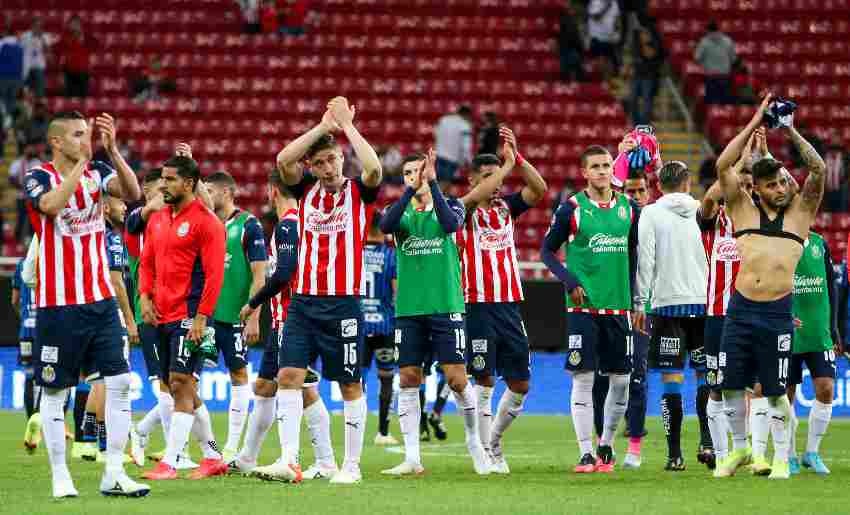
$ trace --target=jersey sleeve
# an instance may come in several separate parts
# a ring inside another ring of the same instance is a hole
[[[523,200],[521,192],[516,192],[503,197],[503,199],[509,208],[512,217],[516,218],[532,208]]]
[[[24,182],[26,197],[31,203],[33,208],[40,211],[40,198],[52,189],[49,172],[39,169],[33,169],[26,174]]]
[[[354,178],[354,183],[358,189],[361,197],[366,204],[374,203],[377,199],[381,186],[380,182],[376,187],[369,187],[364,184],[361,177]]]
[[[100,177],[100,188],[103,193],[108,193],[108,184],[117,177],[117,173],[114,168],[105,162],[101,161],[93,161],[91,164],[91,168],[97,171]]]
[[[108,263],[110,271],[123,271],[125,265],[123,240],[120,234],[115,231],[109,231],[105,239],[105,243]]]
[[[254,310],[279,293],[289,282],[292,275],[297,270],[298,241],[297,220],[283,219],[275,229],[275,239],[277,246],[277,260],[274,272],[266,281],[263,287],[249,300],[249,304]]]
[[[558,208],[553,216],[550,227],[545,237],[541,250],[541,258],[547,267],[565,286],[568,292],[581,285],[577,278],[557,257],[557,253],[564,244],[569,241],[575,208],[571,200],[565,200]]]
[[[130,212],[127,216],[125,227],[129,234],[140,234],[145,231],[146,223],[141,214],[142,210],[144,206],[140,206]]]
[[[249,262],[261,262],[267,260],[267,254],[264,234],[261,226],[256,217],[252,216],[246,222],[244,226],[243,243],[245,254]]]
[[[391,280],[397,279],[397,267],[395,250],[388,246],[387,255],[387,277]]]

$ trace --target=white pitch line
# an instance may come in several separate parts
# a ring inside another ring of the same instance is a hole
[[[437,456],[457,458],[469,458],[469,454],[467,452],[435,452],[435,448],[431,447],[426,447],[420,449],[420,454],[424,456]],[[516,454],[513,453],[504,455],[506,459],[532,459],[534,460],[543,458],[541,455],[533,454]],[[390,453],[403,455],[405,452],[403,446],[388,446],[383,448]],[[438,447],[440,448],[453,447],[460,447],[465,451],[465,444],[443,444]]]

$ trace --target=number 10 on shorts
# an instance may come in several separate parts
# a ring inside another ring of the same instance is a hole
[[[778,360],[778,377],[779,381],[785,381],[788,375],[790,358],[785,357]]]

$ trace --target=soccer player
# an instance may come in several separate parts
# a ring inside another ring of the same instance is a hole
[[[637,289],[635,299],[635,329],[647,332],[645,306],[651,295],[652,321],[648,356],[649,368],[660,371],[664,389],[661,401],[661,412],[668,444],[668,457],[665,471],[684,471],[685,465],[681,448],[681,434],[684,412],[682,396],[683,370],[688,353],[703,347],[704,321],[708,272],[701,234],[695,217],[700,203],[690,195],[690,173],[686,165],[678,160],[664,164],[659,173],[659,181],[663,196],[642,211],[638,231],[639,250],[638,259]]]
[[[637,228],[639,209],[635,203],[612,189],[613,158],[604,147],[595,145],[587,148],[581,156],[582,173],[588,184],[586,189],[563,202],[556,212],[541,249],[541,258],[548,268],[566,286],[567,300],[568,356],[565,368],[572,374],[571,410],[581,456],[574,470],[578,473],[613,472],[615,462],[612,445],[616,429],[627,408],[629,379],[632,368],[633,345],[629,313],[632,308],[631,288],[636,264]],[[594,374],[597,370],[609,377],[609,387],[604,410],[604,425],[595,460],[592,447]],[[559,260],[556,254],[563,245],[570,267],[569,271]]]
[[[282,469],[287,471],[286,460],[263,467],[255,466],[263,442],[275,416],[275,400],[278,387],[276,380],[279,369],[279,352],[282,345],[281,335],[291,297],[290,280],[297,267],[298,245],[298,219],[297,200],[283,183],[279,173],[275,169],[269,176],[268,195],[279,221],[272,236],[270,257],[267,272],[269,276],[262,288],[248,302],[240,311],[240,318],[245,321],[256,312],[263,303],[271,301],[272,327],[266,342],[258,377],[254,385],[254,410],[250,416],[244,445],[238,456],[227,464],[230,471],[250,474],[265,480],[298,482],[302,479],[319,479],[330,478],[338,471],[330,438],[330,416],[317,390],[318,374],[309,368],[302,390],[304,413],[317,461],[303,473],[303,477],[292,479],[277,473]],[[278,424],[281,447],[281,460],[285,460],[286,436],[283,432],[284,424]]]
[[[163,383],[168,385],[175,402],[165,457],[154,469],[145,473],[144,477],[155,480],[176,479],[177,454],[185,447],[191,432],[198,440],[204,455],[200,467],[188,477],[196,479],[225,474],[227,470],[215,443],[208,411],[196,392],[193,374],[197,373],[202,360],[202,345],[209,336],[207,322],[213,313],[222,284],[224,271],[225,237],[223,225],[195,194],[201,178],[196,161],[186,156],[174,156],[163,164],[162,175],[164,208],[151,215],[147,225],[139,272],[141,309],[145,322],[157,327],[158,342],[157,351],[161,361]]]
[[[28,171],[25,180],[30,212],[39,241],[36,337],[33,349],[35,378],[42,389],[41,411],[44,435],[52,470],[53,497],[60,498],[78,495],[66,463],[63,407],[69,388],[77,384],[81,368],[95,367],[104,378],[106,393],[106,423],[108,434],[105,471],[99,490],[105,495],[141,497],[149,493],[149,487],[129,479],[123,469],[123,450],[127,442],[130,427],[129,366],[125,352],[124,332],[109,276],[104,241],[103,196],[107,194],[130,201],[137,199],[141,193],[135,175],[118,151],[114,121],[110,115],[102,114],[88,123],[78,111],[55,114],[48,127],[48,138],[54,160]],[[92,149],[91,137],[96,122],[102,142],[117,171],[104,163],[91,161]]]
[[[490,463],[480,441],[475,393],[466,376],[466,346],[463,293],[461,286],[459,256],[453,234],[462,227],[465,214],[463,204],[456,199],[447,199],[440,190],[435,171],[435,154],[432,148],[427,156],[415,154],[404,157],[402,167],[406,188],[401,198],[388,208],[381,223],[381,230],[386,234],[393,234],[397,243],[398,291],[396,302],[395,342],[399,349],[400,391],[398,403],[399,418],[405,446],[405,460],[399,465],[381,472],[388,475],[419,475],[424,473],[420,453],[419,430],[421,411],[419,394],[423,364],[433,359],[441,364],[464,419],[466,443],[477,474],[490,474]],[[507,169],[514,167],[512,151],[508,149]]]
[[[451,389],[446,379],[441,367],[437,364],[436,371],[438,375],[437,390],[437,397],[432,406],[431,413],[427,416],[427,421],[433,431],[436,438],[441,441],[446,440],[448,435],[446,426],[442,418],[442,412],[448,400],[449,395],[451,395]],[[429,438],[430,440],[430,434],[427,433]]]
[[[299,200],[299,254],[293,294],[284,328],[278,379],[278,417],[284,428],[288,448],[281,473],[291,479],[296,477],[301,421],[304,409],[301,389],[309,366],[319,354],[322,359],[322,376],[339,383],[344,403],[345,433],[345,458],[339,473],[335,474],[330,482],[344,484],[358,483],[361,479],[360,462],[365,431],[367,407],[360,382],[360,368],[363,340],[363,319],[358,298],[365,293],[363,246],[382,178],[381,165],[376,153],[354,125],[355,110],[343,96],[330,101],[320,123],[288,144],[276,157],[283,181]],[[338,130],[344,132],[364,170],[360,178],[350,179],[343,176],[343,153],[331,133]],[[312,174],[306,176],[299,164],[304,159]]]
[[[216,172],[203,179],[213,201],[213,209],[226,228],[226,248],[224,281],[214,315],[213,326],[215,330],[216,346],[222,354],[231,378],[231,393],[228,422],[228,435],[223,453],[225,461],[230,462],[236,455],[247,416],[251,395],[246,361],[247,346],[259,341],[259,309],[246,320],[244,330],[239,317],[240,308],[264,285],[267,253],[262,228],[255,216],[235,205],[236,183],[232,176],[226,172]]]
[[[823,476],[830,473],[819,454],[820,443],[827,430],[831,418],[836,368],[835,359],[836,353],[841,349],[837,323],[838,300],[835,290],[835,274],[829,250],[821,235],[811,231],[804,245],[804,251],[795,271],[792,302],[795,327],[792,345],[792,354],[787,391],[792,414],[789,468],[790,474],[799,474],[801,462],[796,453],[796,431],[797,421],[793,406],[797,387],[802,381],[803,363],[808,368],[815,387],[815,396],[809,413],[806,451],[802,458],[802,465]]]
[[[379,429],[374,441],[375,445],[397,445],[398,441],[389,433],[389,413],[393,395],[393,380],[396,363],[396,348],[392,337],[394,325],[394,301],[397,283],[395,250],[386,243],[384,234],[380,230],[381,215],[376,211],[373,218],[364,248],[364,258],[366,294],[360,301],[364,316],[365,334],[365,346],[362,367],[364,371],[368,371],[374,359],[376,363],[378,378],[380,382],[379,403]]]
[[[502,180],[512,169],[502,165],[495,154],[480,154],[473,159],[469,178],[472,190],[460,199],[467,211],[463,228],[455,235],[461,258],[461,274],[466,310],[467,337],[470,344],[467,370],[476,381],[478,422],[481,442],[492,463],[492,473],[509,474],[509,468],[504,458],[501,445],[502,435],[521,412],[529,389],[530,369],[530,355],[529,344],[519,307],[523,294],[514,239],[514,220],[538,203],[545,195],[547,185],[535,168],[519,153],[515,136],[507,126],[501,126],[500,133],[516,157],[525,185],[520,191],[501,197]],[[508,385],[499,402],[496,419],[492,419],[492,397],[497,373]]]
[[[795,270],[804,249],[804,241],[815,218],[824,190],[825,164],[816,151],[793,127],[793,114],[779,117],[779,125],[800,153],[809,173],[799,195],[792,195],[789,181],[782,163],[770,157],[761,158],[753,164],[754,191],[759,197],[755,200],[747,194],[729,164],[738,160],[750,136],[761,124],[773,96],[768,93],[746,128],[730,142],[718,158],[717,167],[729,214],[734,223],[741,261],[734,292],[730,300],[718,359],[723,378],[723,397],[733,437],[733,451],[715,469],[715,477],[733,476],[738,468],[750,461],[752,453],[746,442],[746,403],[743,390],[757,377],[769,404],[770,426],[775,450],[770,479],[785,479],[789,477],[789,442],[788,425],[791,415],[786,389],[790,364],[793,326],[791,296]]]
[[[27,421],[24,439],[24,446],[28,453],[33,454],[41,441],[41,417],[38,410],[41,394],[41,387],[35,384],[32,365],[32,347],[35,334],[36,306],[34,293],[22,276],[25,260],[21,259],[17,264],[11,287],[11,305],[20,318],[20,325],[18,333],[19,345],[18,364],[24,368],[25,377],[24,392],[24,402]]]

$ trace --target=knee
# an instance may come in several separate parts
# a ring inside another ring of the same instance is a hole
[[[300,388],[303,383],[305,375],[305,371],[300,369],[290,368],[283,368],[278,373],[278,384],[281,389],[293,389]]]
[[[342,396],[345,401],[351,401],[356,400],[362,396],[362,387],[360,381],[356,381],[350,383],[340,384],[340,388]]]
[[[399,374],[401,387],[406,388],[416,388],[421,384],[422,376],[421,371],[413,367],[405,367],[401,369]]]
[[[587,392],[592,392],[594,383],[595,382],[594,373],[589,371],[584,371],[582,372],[577,372],[572,374],[573,389],[578,391]]]
[[[234,385],[242,385],[247,384],[249,379],[248,374],[247,367],[243,367],[241,368],[230,372],[231,382]]]
[[[488,374],[485,375],[475,376],[475,383],[480,386],[489,387],[494,387],[495,381],[492,375]]]
[[[308,388],[302,388],[302,394],[303,406],[305,409],[313,404],[319,400],[319,395],[315,387],[310,387]]]
[[[260,378],[255,381],[253,391],[255,395],[261,397],[270,398],[274,397],[276,392],[277,386],[275,382]]]
[[[172,373],[170,379],[170,390],[174,396],[191,396],[193,387],[193,382],[186,374],[178,374]]]
[[[514,393],[522,395],[527,395],[530,388],[530,384],[528,380],[515,381],[513,380],[507,383],[509,390]]]
[[[834,385],[833,381],[824,382],[822,383],[816,381],[815,385],[816,395],[816,399],[820,402],[824,404],[830,404],[833,402],[834,394]]]
[[[456,366],[449,366],[445,367],[446,380],[451,390],[458,393],[462,392],[467,386],[468,382],[463,365]]]
[[[124,373],[119,375],[111,376],[106,376],[104,379],[105,388],[112,390],[125,391],[129,391],[131,383],[130,374],[128,373]]]

